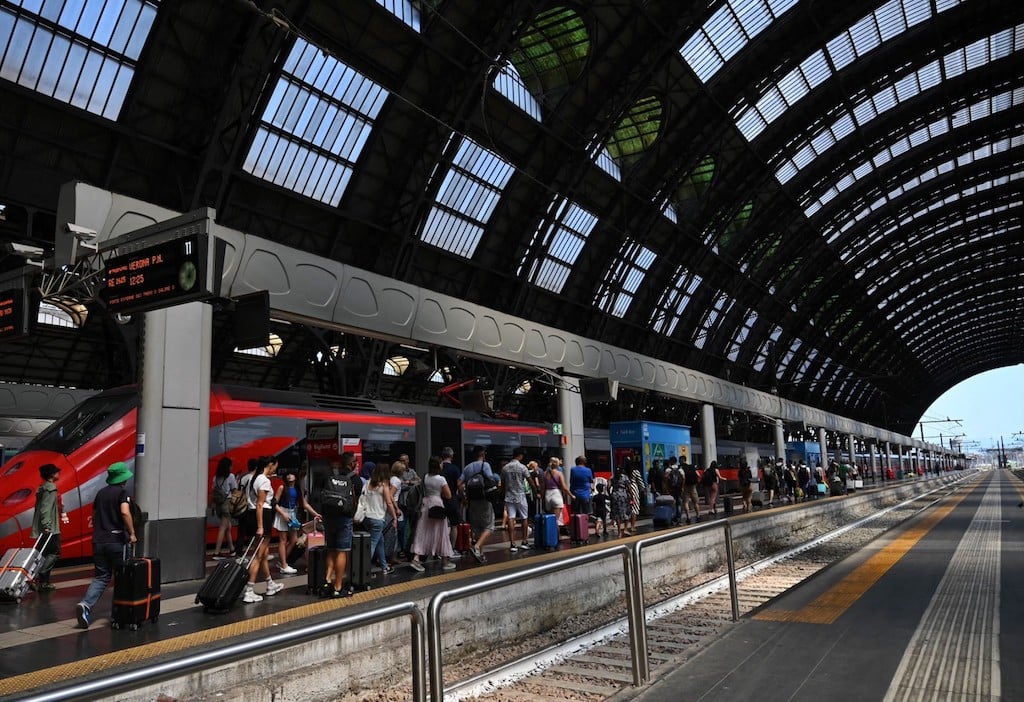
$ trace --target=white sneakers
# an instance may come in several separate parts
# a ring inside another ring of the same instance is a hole
[[[252,584],[247,584],[244,591],[242,599],[243,603],[257,603],[263,601],[264,596],[256,593],[255,592]],[[284,585],[268,579],[266,589],[265,596],[272,596],[275,595],[284,589]]]
[[[283,575],[293,575],[298,573],[297,569],[286,564],[284,564],[279,568],[279,572]]]

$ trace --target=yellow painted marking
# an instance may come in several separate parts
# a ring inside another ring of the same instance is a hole
[[[754,615],[753,619],[765,621],[794,622],[817,624],[831,624],[856,602],[891,568],[943,519],[950,514],[967,494],[963,493],[952,498],[949,503],[939,507],[922,519],[920,523],[907,531],[855,569],[838,583],[800,610],[766,609]]]
[[[451,571],[356,593],[352,598],[318,600],[281,611],[203,630],[101,655],[14,676],[0,680],[0,695],[11,695],[94,675],[106,670],[119,670],[127,664],[140,664],[161,656],[178,653],[197,647],[210,647],[214,644],[236,637],[257,634],[272,627],[342,610],[350,604],[365,603],[403,594],[448,582],[497,573],[521,567],[525,563],[520,558],[503,562],[483,565],[472,569]],[[606,546],[632,542],[649,535],[642,534],[549,553],[539,552],[528,560],[530,564],[556,559],[570,553],[581,553],[600,549]],[[87,631],[79,631],[76,636],[89,636]]]

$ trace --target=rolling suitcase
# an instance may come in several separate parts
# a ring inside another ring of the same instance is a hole
[[[156,624],[160,611],[161,584],[160,579],[160,560],[156,558],[136,558],[129,555],[123,563],[114,569],[114,583],[111,629],[127,628],[135,631],[142,622],[149,621]]]
[[[585,544],[589,543],[589,515],[583,513],[571,515],[569,523],[570,531],[570,539],[575,544]]]
[[[0,599],[20,603],[38,572],[43,559],[43,552],[49,543],[50,535],[40,535],[33,547],[23,548],[12,548],[5,552],[0,560]]]
[[[465,554],[471,551],[473,547],[472,529],[470,523],[462,523],[457,526],[455,551]]]
[[[666,527],[671,525],[675,518],[675,499],[670,495],[659,495],[656,499],[655,508],[653,518],[653,525],[656,527]]]
[[[370,544],[371,536],[369,532],[354,532],[351,551],[348,558],[346,572],[348,586],[355,590],[369,590],[371,585],[371,563]]]
[[[203,583],[195,598],[195,603],[203,606],[205,612],[224,613],[231,609],[240,596],[248,580],[248,568],[255,553],[256,538],[254,537],[249,543],[241,557],[218,562],[214,569]]]
[[[306,593],[319,596],[325,594],[328,582],[328,549],[323,546],[315,546],[306,550],[307,582]]]
[[[539,514],[535,519],[534,537],[535,541],[535,548],[540,549],[554,550],[558,545],[558,531],[556,514]]]

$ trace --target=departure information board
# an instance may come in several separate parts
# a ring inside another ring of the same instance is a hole
[[[211,293],[207,288],[207,234],[191,233],[184,236],[145,246],[131,252],[109,258],[105,263],[106,285],[101,294],[110,312],[127,314],[146,311],[211,297]]]
[[[5,341],[23,336],[28,334],[27,297],[25,288],[14,288],[0,291],[0,341]]]

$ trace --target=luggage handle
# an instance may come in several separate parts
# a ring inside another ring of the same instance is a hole
[[[53,533],[48,531],[40,534],[37,538],[33,548],[41,554],[42,554],[52,539]]]
[[[238,563],[248,567],[252,562],[255,557],[258,547],[253,548],[258,544],[257,536],[253,536],[240,557],[237,560]],[[250,554],[250,549],[253,552]]]

